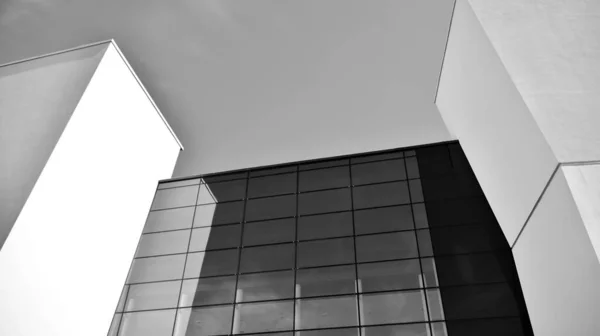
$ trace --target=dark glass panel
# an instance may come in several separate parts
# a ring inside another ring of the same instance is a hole
[[[207,183],[206,185],[217,203],[244,199],[246,192],[246,179],[242,180],[238,180],[223,182],[211,183]]]
[[[200,335],[205,336],[222,335],[226,335],[230,333],[232,325],[233,307],[230,305],[227,306],[207,307],[190,308],[178,310],[177,316],[177,320],[175,328],[175,336],[183,336]]]
[[[358,209],[391,205],[406,204],[410,203],[410,199],[407,184],[404,180],[401,182],[396,182],[372,185],[362,186],[354,188],[354,208]]]
[[[416,229],[427,228],[429,227],[426,209],[424,203],[419,203],[417,204],[413,204],[412,206],[415,224]]]
[[[191,228],[193,221],[194,211],[194,207],[184,207],[186,208],[181,208],[157,211],[153,211],[149,213],[144,229],[144,233],[158,232],[172,230]]]
[[[353,185],[367,184],[406,179],[406,174],[404,160],[402,159],[395,160],[391,160],[359,164],[351,166],[352,174],[352,181]]]
[[[294,275],[293,271],[283,271],[281,272],[272,272],[252,274],[240,275],[238,281],[238,293],[237,302],[244,302],[270,300],[289,299],[294,298]]]
[[[231,180],[244,179],[248,176],[248,172],[241,172],[239,173],[235,173],[217,174],[210,176],[201,178],[207,184],[214,182],[226,181]]]
[[[358,262],[364,262],[408,258],[414,258],[418,257],[417,247],[415,233],[413,232],[398,232],[396,233],[391,233],[362,236],[356,237],[357,255]]]
[[[282,196],[248,200],[246,208],[246,221],[254,221],[272,219],[286,217],[293,217],[296,213],[296,195],[289,195],[287,196]]]
[[[307,170],[320,168],[333,167],[345,165],[349,165],[349,159],[339,159],[335,160],[331,160],[312,163],[309,163],[300,165],[299,169],[302,171],[303,170]]]
[[[193,275],[190,277],[204,277],[235,274],[237,269],[238,257],[238,250],[223,250],[217,251],[199,252],[204,254],[201,259],[199,253],[197,258],[191,258],[192,253],[188,255],[186,267],[191,269],[195,269],[199,267],[199,275]],[[188,272],[186,268],[186,273]]]
[[[450,159],[450,154],[446,145],[440,145],[438,146],[434,146],[417,149],[417,155],[419,166],[420,175],[424,177],[448,174],[452,172],[452,167]]]
[[[458,319],[482,318],[491,317],[503,317],[518,316],[519,313],[514,295],[507,283],[501,283],[499,284],[478,285],[451,287],[442,287],[441,292],[445,315],[447,320]]]
[[[476,179],[471,176],[464,174],[459,175],[448,175],[437,177],[421,178],[421,182],[424,195],[426,201],[434,201],[452,198],[457,198],[477,196],[482,196],[483,193]]]
[[[338,264],[353,263],[354,261],[354,243],[352,238],[341,238],[337,239],[331,239],[298,243],[298,267],[306,267],[332,265]]]
[[[461,225],[466,224],[488,224],[497,225],[495,217],[489,205],[484,197],[473,197],[469,198],[449,199],[439,201],[426,202],[427,215],[430,226],[434,227],[441,226]]]
[[[243,216],[243,212],[244,202],[231,202],[227,203],[222,203],[216,204],[216,208],[214,211],[214,215],[212,225],[228,224],[233,223],[238,223],[242,221]],[[198,216],[198,212],[199,208],[209,206],[198,206],[196,212],[196,217]],[[195,227],[201,225],[196,225],[196,221],[194,224]]]
[[[247,246],[268,244],[284,242],[290,242],[294,241],[295,235],[295,218],[287,218],[285,219],[273,220],[258,222],[246,223],[244,229],[243,245]]]
[[[240,272],[244,273],[266,271],[288,269],[294,268],[294,244],[281,244],[277,245],[243,248],[241,256]]]
[[[305,215],[329,212],[342,211],[346,211],[351,210],[351,199],[349,187],[344,189],[339,189],[324,191],[305,193],[299,195],[299,215]]]
[[[411,200],[413,203],[422,202],[424,201],[423,193],[421,183],[422,182],[418,179],[414,179],[409,181],[410,195],[411,193]]]
[[[418,259],[405,260],[376,263],[358,264],[358,276],[360,280],[359,288],[361,292],[368,292],[394,290],[422,288],[422,283],[420,275],[421,271]]]
[[[377,161],[393,159],[402,158],[404,157],[404,153],[400,151],[395,151],[397,152],[379,154],[362,156],[351,158],[351,163],[353,164],[357,163],[361,163]]]
[[[276,174],[285,173],[296,172],[298,166],[294,165],[292,166],[283,167],[277,168],[270,168],[255,170],[251,171],[249,176],[252,178],[253,177],[257,177]]]
[[[349,169],[345,165],[340,167],[330,168],[313,170],[300,172],[299,181],[299,188],[300,192],[334,188],[341,187],[345,187],[350,185],[350,180]]]
[[[380,326],[363,328],[362,335],[365,336],[431,336],[428,325],[426,324],[406,324],[404,325],[396,325]],[[446,336],[444,335],[438,335],[436,334],[432,336]]]
[[[296,329],[310,329],[355,326],[358,324],[358,316],[356,296],[351,296],[333,297],[313,299],[301,299],[296,301]]]
[[[279,301],[275,302],[253,303],[237,304],[235,311],[234,334],[291,330],[293,327],[293,301]]]
[[[228,276],[225,277],[201,278],[197,280],[195,292],[193,296],[192,305],[195,306],[203,306],[208,305],[232,303],[234,299],[236,278],[235,276]]]
[[[446,321],[446,328],[448,332],[448,336],[479,336],[483,335],[488,336],[523,336],[525,335],[522,321],[518,318],[495,318],[493,319],[478,319],[472,320],[450,321]],[[527,335],[532,335],[531,333],[527,333]]]
[[[304,240],[344,236],[349,236],[353,235],[352,220],[352,212],[344,212],[340,213],[337,213],[321,215],[315,215],[298,218],[298,240]]]
[[[342,294],[352,294],[356,292],[356,274],[354,265],[345,266],[325,267],[297,270],[296,278],[296,297],[305,297],[329,295]]]
[[[358,328],[337,328],[335,329],[324,329],[318,330],[300,331],[296,331],[295,336],[358,336],[359,332]]]
[[[363,234],[394,231],[409,230],[414,229],[413,220],[410,205],[406,205],[404,206],[397,206],[364,210],[356,211],[355,214],[355,226],[356,234]]]
[[[433,250],[430,232],[429,230],[417,230],[417,235],[419,254],[420,257],[426,257],[433,256]]]
[[[512,281],[514,278],[513,268],[508,275],[503,268],[503,264],[510,263],[511,254],[498,254],[484,253],[480,254],[461,255],[436,257],[435,262],[437,270],[437,275],[440,286],[447,286],[484,283],[506,281]]]
[[[362,324],[366,325],[396,323],[421,322],[427,320],[426,302],[422,290],[409,291],[369,294],[360,295],[361,309],[361,313],[363,317]]]
[[[234,248],[240,246],[241,230],[241,225],[237,224],[238,225],[229,225],[210,227],[205,227],[193,229],[191,239],[189,243],[189,251],[192,252],[217,249]]]
[[[435,255],[454,254],[460,254],[476,252],[482,252],[501,249],[508,249],[509,247],[499,227],[487,226],[456,226],[452,227],[443,227],[430,229],[431,239]]]
[[[297,180],[296,173],[289,174],[281,174],[249,179],[248,194],[249,198],[269,196],[280,195],[284,194],[295,193],[296,191]]]
[[[407,173],[407,177],[410,179],[418,178],[420,177],[417,157],[410,157],[405,159]]]

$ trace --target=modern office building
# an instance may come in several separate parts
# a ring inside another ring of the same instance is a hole
[[[169,3],[147,0],[142,7],[129,6],[133,1],[97,1],[91,17],[82,2],[27,12],[16,0],[0,7],[0,73],[0,336],[190,336],[194,335],[351,336],[598,335],[600,328],[600,213],[600,150],[600,78],[598,32],[600,7],[591,1],[408,0],[404,1],[305,0],[265,4],[265,0]],[[34,29],[44,14],[56,22],[89,21],[79,30]],[[97,39],[116,38],[124,52],[111,40],[55,52]],[[41,35],[39,47],[27,41]]]

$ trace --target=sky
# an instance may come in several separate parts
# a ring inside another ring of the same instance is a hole
[[[173,177],[185,176],[448,140],[450,136],[434,104],[434,101],[454,0],[292,0],[181,0],[177,1],[141,0],[3,0],[0,4],[0,64],[102,40],[114,39],[186,148],[181,154]]]

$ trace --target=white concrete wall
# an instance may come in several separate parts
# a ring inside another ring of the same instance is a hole
[[[100,336],[106,335],[154,194],[157,180],[171,177],[180,147],[113,45],[110,45],[30,195],[0,255],[0,298],[0,335],[29,336]]]
[[[557,164],[555,157],[490,43],[466,0],[457,0],[440,82],[436,103],[441,114],[452,135],[458,138],[465,153],[499,222],[509,243],[513,243]]]
[[[0,250],[41,172],[90,80],[107,46],[103,44],[95,46],[0,67]]]

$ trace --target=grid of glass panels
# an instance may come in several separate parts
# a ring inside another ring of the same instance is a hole
[[[314,336],[321,335],[410,336],[529,335],[528,320],[508,246],[458,144],[451,143],[406,151],[398,150],[382,154],[366,155],[229,174],[220,174],[198,179],[166,183],[159,186],[108,336],[277,335]]]

